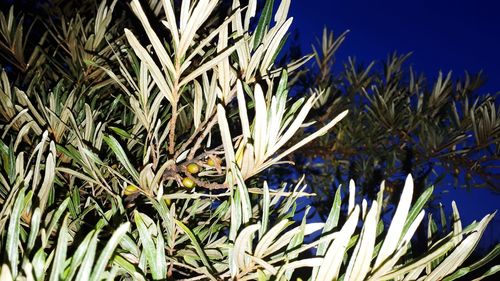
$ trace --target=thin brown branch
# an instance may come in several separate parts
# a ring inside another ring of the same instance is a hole
[[[203,130],[209,121],[210,123],[213,117],[214,119],[215,114],[211,114],[213,115],[208,119],[202,122],[189,138],[188,140],[184,142],[180,148],[176,152],[174,158],[175,160],[179,155],[179,154],[186,150],[187,148],[194,140]]]
[[[205,129],[202,133],[200,137],[199,137],[194,145],[191,150],[187,158],[189,160],[193,159],[197,150],[200,148],[201,144],[201,143],[211,131],[212,127],[216,124],[218,120],[215,118],[215,114],[214,116],[212,116],[211,120],[207,125]]]
[[[172,117],[170,121],[169,141],[169,153],[170,155],[174,155],[175,153],[175,134],[176,122],[178,114],[177,109],[177,103],[173,104],[172,105]]]

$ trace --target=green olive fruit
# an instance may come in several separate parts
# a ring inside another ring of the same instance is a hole
[[[217,162],[217,164],[220,164],[220,159],[216,158],[215,157],[215,161],[214,158],[209,158],[207,161],[207,165],[213,167],[215,167]]]
[[[196,184],[195,183],[192,179],[185,177],[187,178],[183,178],[182,182],[183,186],[190,189],[195,187]]]
[[[172,206],[171,205],[171,199],[169,198],[165,198],[165,202],[168,207]]]
[[[126,196],[132,195],[139,192],[138,186],[137,188],[135,185],[127,185],[127,186],[124,190],[124,195],[128,195]]]
[[[191,163],[187,165],[187,171],[192,174],[197,174],[199,172],[200,168],[196,163]]]

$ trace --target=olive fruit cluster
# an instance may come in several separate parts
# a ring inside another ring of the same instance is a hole
[[[200,167],[195,163],[191,163],[186,166],[186,170],[191,174],[195,174],[199,173],[200,169]],[[194,188],[196,184],[195,183],[191,178],[187,177],[186,177],[182,179],[182,184],[184,187],[189,189]]]
[[[199,165],[195,163],[189,163],[186,167],[186,171],[189,173],[194,175],[199,173],[201,169]],[[195,187],[196,185],[195,181],[192,178],[188,177],[184,177],[182,180],[182,185],[186,188],[190,189]],[[219,165],[220,165],[220,159],[211,157],[207,160],[206,164],[211,167],[215,167]]]

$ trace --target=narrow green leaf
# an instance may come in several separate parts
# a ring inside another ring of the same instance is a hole
[[[139,274],[139,270],[135,265],[131,263],[120,255],[115,255],[115,256],[113,260],[114,263],[122,268],[131,276],[137,280],[142,281],[140,280],[145,280],[144,277]]]
[[[266,33],[270,23],[273,11],[274,1],[275,0],[267,0],[258,23],[254,36],[254,44],[253,48],[255,51],[260,44],[261,44],[262,40]]]
[[[343,226],[339,233],[339,235],[332,243],[328,249],[326,253],[322,263],[318,271],[317,276],[312,276],[318,280],[334,280],[338,279],[338,276],[345,252],[350,239],[355,230],[356,226],[358,222],[359,216],[360,211],[359,206],[356,206],[346,222]]]
[[[84,163],[83,162],[83,160],[81,156],[80,155],[79,151],[69,144],[68,147],[64,147],[58,144],[56,144],[56,146],[57,152],[61,153],[74,161],[80,164]]]
[[[25,188],[22,188],[19,192],[16,199],[10,215],[10,219],[7,234],[6,244],[6,248],[5,248],[12,272],[12,277],[16,278],[18,271],[18,261],[19,253],[18,248],[20,228],[20,219],[22,211],[24,207],[23,205],[25,192]]]
[[[186,77],[182,78],[181,82],[179,84],[180,87],[184,85],[185,85],[204,73],[205,73],[211,69],[225,59],[231,55],[243,42],[244,41],[240,40],[233,45],[222,52],[212,59],[199,66],[193,71],[189,73]]]
[[[68,243],[68,230],[67,226],[68,222],[68,216],[67,214],[63,220],[62,226],[60,230],[58,239],[54,258],[52,264],[52,268],[49,280],[60,280],[62,276],[61,275],[64,271],[64,266],[65,262]]]
[[[55,212],[50,221],[49,225],[47,229],[47,235],[45,241],[43,241],[43,247],[47,247],[45,246],[49,243],[50,236],[54,230],[55,230],[60,218],[63,214],[65,211],[70,200],[70,198],[66,198],[60,205],[56,211]]]
[[[86,250],[85,256],[82,262],[80,269],[76,278],[76,280],[81,281],[85,281],[89,280],[92,270],[92,266],[93,266],[96,253],[98,236],[100,231],[96,231],[93,235],[88,247]]]
[[[492,250],[486,255],[478,261],[471,265],[470,266],[471,270],[475,270],[484,266],[495,259],[496,257],[500,255],[500,244],[497,244],[494,248],[493,250]]]
[[[30,232],[27,244],[27,251],[29,254],[33,248],[35,244],[37,236],[38,237],[41,220],[41,210],[38,208],[36,208],[33,213],[32,218],[31,216]]]
[[[362,231],[358,242],[351,257],[350,256],[350,261],[345,274],[347,280],[364,280],[366,276],[370,270],[370,266],[374,249],[376,237],[376,229],[378,220],[377,215],[378,205],[376,201],[374,201],[365,219]]]
[[[259,242],[255,248],[254,256],[258,257],[259,258],[263,258],[266,251],[268,251],[271,245],[282,232],[289,226],[293,223],[285,219],[280,221],[267,232]]]
[[[239,204],[240,203],[241,204],[242,218],[242,222],[243,224],[247,224],[250,220],[252,217],[252,208],[248,190],[245,183],[240,171],[235,163],[232,163],[232,173],[235,177],[237,181],[237,190],[240,196]]]
[[[255,232],[259,231],[260,225],[258,224],[253,224],[246,227],[241,231],[239,232],[232,249],[234,259],[237,267],[240,268],[245,268],[246,266],[245,260],[246,260],[247,253],[252,250],[247,248],[251,247]]]
[[[336,192],[335,195],[333,204],[328,217],[326,221],[325,226],[322,232],[322,236],[323,235],[329,234],[335,227],[337,227],[340,215],[341,203],[341,196],[340,192],[341,188],[339,187]],[[317,253],[321,256],[324,255],[329,244],[327,243],[321,243],[318,247]]]
[[[160,279],[165,280],[167,276],[167,260],[165,254],[165,244],[162,231],[161,230],[159,223],[157,226],[158,232],[158,234],[156,244],[156,256],[155,258],[156,262],[156,266],[158,269],[158,274],[160,277]]]
[[[223,106],[219,103],[217,106],[217,112],[218,122],[220,129],[223,144],[225,155],[226,164],[227,163],[234,163],[235,161],[235,154],[233,145],[230,132],[225,110]],[[230,165],[227,166],[231,167]]]
[[[148,231],[148,227],[146,225],[141,213],[135,211],[134,216],[137,227],[145,256],[151,270],[152,275],[154,279],[161,279],[161,270],[156,260],[156,248],[152,238],[152,234]]]
[[[133,33],[129,30],[125,28],[125,34],[127,38],[129,43],[134,50],[135,53],[147,67],[153,79],[157,85],[160,91],[171,104],[176,103],[177,97],[173,95],[172,88],[172,82],[169,75],[164,75],[160,68],[155,62],[153,58],[149,54],[147,50],[140,44],[138,40]]]
[[[456,271],[452,274],[441,280],[444,281],[452,281],[457,279],[461,277],[462,277],[470,272],[470,270],[467,266],[467,268],[462,268]]]
[[[212,265],[209,261],[208,258],[203,250],[196,237],[190,229],[180,221],[179,221],[175,219],[175,223],[187,234],[193,245],[202,262],[206,267],[212,271],[213,271],[213,269]]]
[[[407,176],[403,190],[398,204],[390,225],[385,239],[379,252],[375,263],[374,268],[378,268],[380,266],[384,266],[383,264],[397,249],[400,239],[403,235],[402,236],[402,231],[407,218],[411,203],[413,193],[414,185],[411,174]]]
[[[430,198],[431,197],[434,190],[434,189],[433,185],[424,191],[418,199],[410,210],[407,219],[403,228],[401,239],[402,239],[408,230],[411,224],[416,218],[419,214],[420,212],[427,203]]]
[[[120,144],[113,136],[109,135],[110,136],[104,136],[104,140],[112,150],[120,162],[125,168],[133,178],[137,184],[139,181],[139,174],[138,172],[131,163],[128,158],[126,153]]]
[[[32,260],[33,271],[37,280],[45,280],[45,270],[46,270],[45,266],[46,258],[47,254],[45,252],[43,248],[40,248],[35,254]]]
[[[89,281],[95,281],[99,280],[103,273],[107,265],[108,265],[117,245],[118,245],[121,239],[128,231],[130,227],[130,223],[126,222],[119,227],[113,234],[107,243],[100,255],[93,269],[92,274]]]
[[[496,265],[492,267],[480,277],[476,279],[472,280],[473,281],[479,281],[487,277],[492,276],[497,273],[500,272],[500,265]]]
[[[445,212],[442,204],[440,202],[439,205],[440,216],[441,224],[441,230],[444,234],[445,233],[447,232],[447,222]]]
[[[262,205],[263,212],[261,222],[262,220],[262,224],[259,230],[259,239],[263,239],[262,238],[266,232],[268,227],[270,215],[269,213],[270,205],[270,196],[269,189],[268,185],[266,181],[264,181],[263,190],[263,197],[262,201],[263,207]]]
[[[72,280],[75,273],[78,268],[82,262],[84,257],[87,252],[88,251],[91,240],[94,236],[96,230],[92,230],[92,231],[88,233],[84,239],[80,244],[72,256],[70,268],[66,276],[62,279],[71,280]]]

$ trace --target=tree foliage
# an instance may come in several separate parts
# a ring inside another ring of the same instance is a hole
[[[332,32],[324,31],[319,46],[314,46],[315,69],[297,78],[304,91],[312,89],[325,92],[315,106],[314,117],[320,124],[348,108],[350,116],[323,137],[312,142],[296,153],[294,160],[305,165],[298,165],[299,172],[314,176],[311,180],[314,191],[318,193],[320,202],[329,202],[332,198],[331,187],[354,178],[363,188],[364,194],[374,198],[381,181],[385,179],[388,190],[394,190],[397,200],[406,174],[411,173],[415,176],[418,194],[427,186],[449,183],[458,188],[463,183],[468,187],[489,188],[497,192],[500,185],[498,164],[500,152],[500,121],[497,94],[479,94],[483,79],[481,73],[474,75],[466,73],[463,79],[453,80],[451,72],[447,74],[439,73],[437,78],[431,79],[417,73],[405,64],[410,55],[392,54],[383,64],[372,62],[366,65],[359,65],[354,58],[350,58],[341,70],[334,71],[335,54],[346,37],[346,32],[335,38]],[[322,161],[314,161],[319,156]],[[318,203],[319,208],[325,204]]]
[[[384,184],[374,201],[357,204],[354,181],[349,186],[348,204],[342,204],[340,187],[335,195],[329,217],[324,223],[307,222],[307,212],[299,223],[294,221],[300,198],[310,197],[303,180],[273,188],[255,176],[282,161],[288,155],[327,132],[346,116],[347,110],[325,121],[323,125],[302,140],[294,141],[293,136],[304,126],[308,115],[322,98],[321,91],[293,102],[288,97],[288,75],[300,67],[308,58],[290,62],[286,67],[278,68],[273,64],[292,21],[287,15],[290,1],[280,1],[275,14],[273,1],[268,1],[257,16],[257,1],[249,1],[244,7],[236,0],[227,9],[217,0],[185,1],[132,1],[128,6],[118,1],[104,1],[96,5],[83,1],[81,6],[54,1],[46,5],[60,5],[61,10],[40,21],[47,30],[33,26],[34,33],[23,33],[23,20],[11,9],[0,16],[2,48],[5,66],[16,68],[1,73],[0,94],[1,163],[0,176],[0,280],[99,280],[104,279],[163,280],[167,279],[210,280],[289,280],[297,276],[296,269],[308,268],[311,280],[377,280],[402,279],[451,280],[478,268],[499,254],[496,250],[469,267],[459,268],[476,246],[493,214],[463,228],[455,205],[452,231],[440,236],[431,216],[428,220],[428,248],[420,255],[413,254],[411,238],[425,216],[423,208],[433,189],[428,189],[413,203],[413,179],[408,175],[402,196],[389,227],[381,222]],[[483,276],[494,275],[498,267],[482,271]]]

